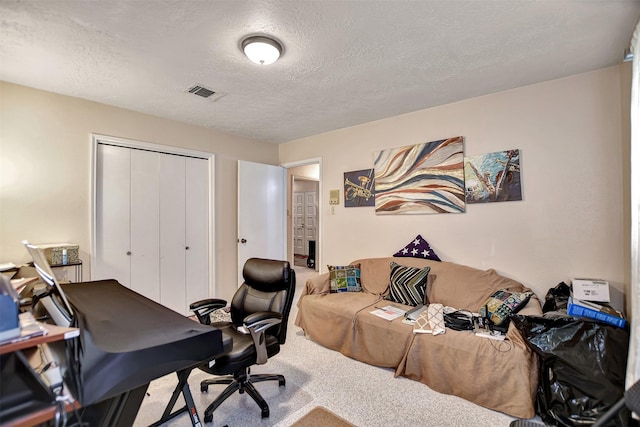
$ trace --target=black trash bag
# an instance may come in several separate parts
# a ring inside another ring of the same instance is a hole
[[[629,340],[629,330],[590,320],[558,315],[547,315],[543,317],[515,315],[511,319],[530,347],[539,357],[540,364],[539,381],[536,399],[536,413],[548,424],[571,427],[591,425],[618,401],[623,397]],[[628,426],[629,411],[623,411],[608,426]]]
[[[568,300],[571,293],[571,287],[564,282],[560,282],[556,287],[549,289],[545,297],[545,301],[542,309],[543,313],[554,311],[558,311],[562,310],[566,311],[568,307]]]

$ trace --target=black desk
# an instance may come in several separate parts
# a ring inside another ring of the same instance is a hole
[[[220,330],[197,323],[121,285],[115,280],[91,282],[61,285],[75,311],[74,326],[80,328],[80,337],[67,345],[67,369],[64,376],[67,385],[74,396],[83,406],[83,419],[92,425],[132,425],[150,381],[173,372],[189,371],[201,363],[231,350],[232,339],[223,335]]]

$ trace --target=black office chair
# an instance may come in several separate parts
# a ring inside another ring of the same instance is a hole
[[[604,414],[603,413],[591,427],[603,427],[613,420],[620,412],[626,408],[637,415],[640,415],[640,381],[638,381],[625,391],[622,398],[612,406]],[[510,422],[510,427],[546,427],[548,424],[542,424],[534,420],[521,419]]]
[[[212,422],[213,411],[237,390],[241,394],[245,392],[261,407],[263,419],[269,416],[269,407],[252,383],[266,381],[278,381],[280,387],[285,385],[285,378],[281,375],[260,374],[250,375],[250,367],[257,364],[265,364],[269,358],[279,353],[281,345],[285,343],[288,317],[292,304],[296,283],[294,270],[290,268],[290,262],[253,258],[246,261],[243,270],[244,283],[240,286],[234,295],[230,305],[231,322],[211,322],[210,313],[227,305],[226,301],[218,299],[211,299],[195,302],[190,305],[201,323],[214,326],[221,329],[223,333],[233,338],[233,347],[230,352],[215,360],[214,365],[204,364],[198,368],[210,374],[225,376],[221,378],[206,379],[201,382],[201,392],[207,392],[210,384],[228,384],[227,388],[205,409],[204,423]]]

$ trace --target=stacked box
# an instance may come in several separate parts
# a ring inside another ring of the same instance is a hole
[[[41,244],[37,246],[42,248],[48,263],[51,265],[56,265],[71,264],[79,262],[79,245],[68,243],[58,243],[56,244]],[[67,256],[66,263],[63,262],[63,251],[66,250]]]

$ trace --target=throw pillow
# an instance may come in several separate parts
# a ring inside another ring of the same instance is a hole
[[[354,264],[356,265],[340,266],[333,266],[329,265],[327,266],[330,274],[330,293],[349,292],[359,292],[362,290],[360,272],[360,264]]]
[[[516,313],[527,304],[530,298],[534,294],[531,292],[520,292],[510,291],[506,289],[501,289],[496,291],[490,296],[479,310],[480,317],[488,318],[496,325],[501,325],[508,322],[510,315]]]
[[[386,299],[399,303],[412,306],[416,306],[424,303],[425,299],[426,288],[430,267],[425,267],[421,268],[405,266],[396,263],[392,261],[390,264],[391,269],[390,276],[389,294]]]
[[[429,295],[433,286],[433,284],[436,279],[437,275],[433,274],[429,272],[426,285],[423,304],[425,305],[429,305],[430,304]]]
[[[397,257],[411,257],[434,260],[435,261],[441,261],[441,260],[429,244],[421,235],[417,235],[415,239],[414,239],[403,248],[401,249],[392,256]]]

